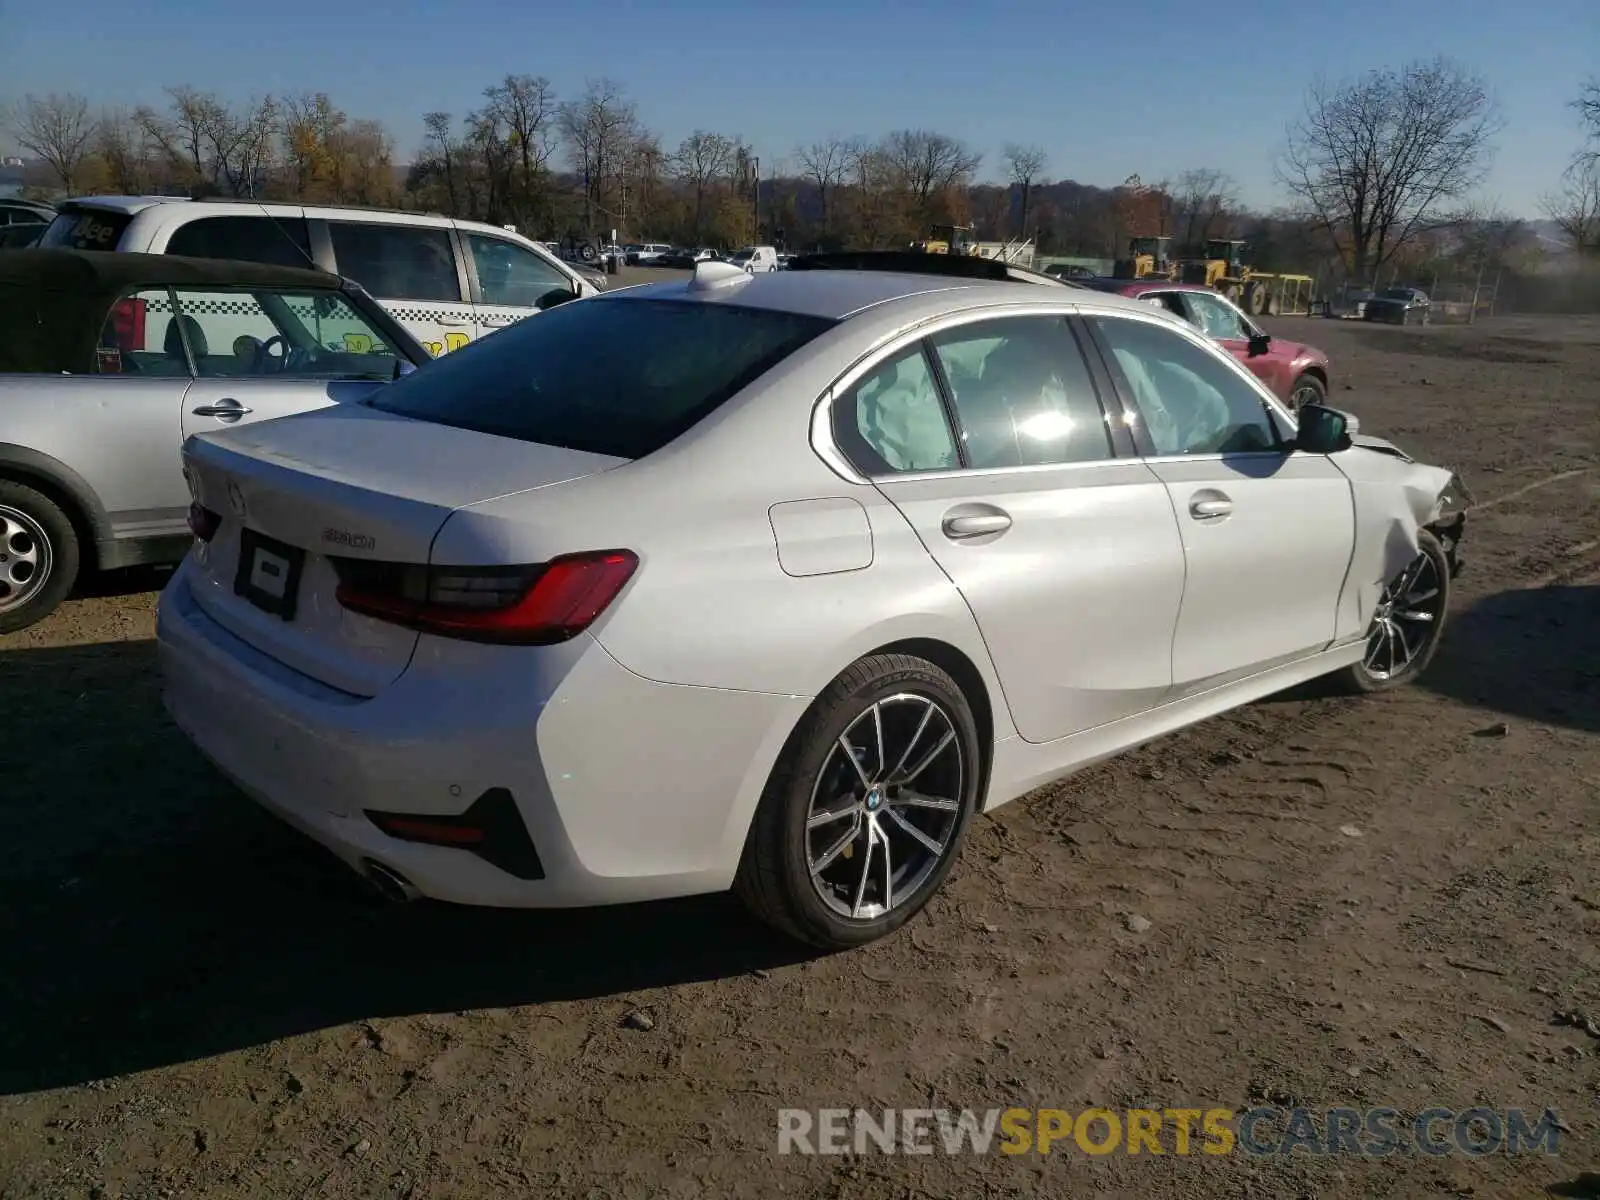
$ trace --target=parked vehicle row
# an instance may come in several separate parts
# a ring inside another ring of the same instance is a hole
[[[692,278],[622,290],[558,309],[344,404],[186,441],[194,547],[161,597],[157,626],[168,710],[201,750],[246,792],[394,895],[504,906],[590,905],[734,888],[760,917],[804,941],[839,948],[885,935],[922,908],[952,867],[971,817],[1104,756],[1318,675],[1337,674],[1361,692],[1408,683],[1431,659],[1445,621],[1467,496],[1450,471],[1420,464],[1319,403],[1292,414],[1246,365],[1169,309],[1092,289],[905,271],[801,263],[756,277],[728,263],[701,263]]]
[[[765,245],[746,246],[727,254],[708,247],[674,247],[661,244],[634,244],[619,248],[624,261],[628,265],[678,269],[691,269],[701,262],[716,261],[733,263],[750,273],[763,273],[784,269],[792,256],[779,253],[775,246]]]

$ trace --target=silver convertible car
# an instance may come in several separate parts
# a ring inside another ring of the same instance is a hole
[[[0,634],[20,629],[43,619],[67,596],[77,579],[94,571],[182,560],[191,541],[179,454],[185,436],[361,398],[399,373],[430,361],[430,354],[354,283],[318,271],[174,256],[32,248],[0,255]]]
[[[1449,470],[1422,465],[1322,405],[1291,416],[1251,373],[1181,320],[1137,301],[1085,290],[886,271],[803,269],[758,276],[706,262],[688,279],[600,295],[471,345],[355,403],[188,441],[194,548],[161,598],[158,626],[167,706],[181,728],[242,789],[395,896],[501,906],[593,905],[734,888],[764,920],[826,948],[858,944],[891,932],[924,905],[952,867],[971,817],[1103,757],[1318,675],[1370,692],[1411,681],[1434,654],[1445,618],[1467,496]]]

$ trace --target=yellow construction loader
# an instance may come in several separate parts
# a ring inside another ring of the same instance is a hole
[[[1171,257],[1170,250],[1171,239],[1168,235],[1130,238],[1128,258],[1115,261],[1113,276],[1120,279],[1174,278],[1177,264]]]
[[[917,252],[933,254],[951,254],[962,255],[972,253],[974,226],[942,225],[937,224],[930,228],[929,235],[925,240],[912,243],[911,249]]]

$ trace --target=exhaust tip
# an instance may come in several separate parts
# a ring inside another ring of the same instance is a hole
[[[394,903],[407,903],[420,899],[422,894],[418,888],[398,873],[378,862],[366,859],[364,873],[366,878],[385,899]]]

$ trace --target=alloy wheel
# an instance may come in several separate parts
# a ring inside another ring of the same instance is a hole
[[[50,577],[53,559],[51,545],[47,534],[37,520],[21,509],[0,504],[0,613],[14,610],[26,604],[38,594]]]
[[[833,912],[853,920],[875,919],[908,902],[947,857],[959,832],[967,766],[954,720],[941,704],[922,694],[902,693],[882,698],[857,715],[844,730],[824,760],[812,790],[805,827],[807,868],[817,893]]]
[[[1316,386],[1308,383],[1304,383],[1294,389],[1290,397],[1290,406],[1293,411],[1297,411],[1307,404],[1315,404],[1321,400],[1321,393]]]
[[[1369,633],[1363,668],[1374,680],[1389,680],[1402,673],[1421,657],[1436,636],[1439,626],[1441,590],[1437,564],[1432,556],[1424,552],[1418,555],[1399,576],[1386,587],[1380,599]]]

